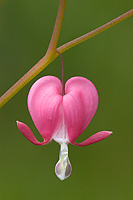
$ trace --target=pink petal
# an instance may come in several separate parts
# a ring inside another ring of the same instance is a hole
[[[61,81],[57,78],[53,76],[45,76],[36,81],[31,88],[28,97],[28,105],[29,111],[33,121],[39,132],[44,139],[45,140],[51,140],[52,137],[55,132],[60,128],[63,118],[63,113],[62,104],[63,100],[62,93],[62,85]]]
[[[82,146],[86,146],[100,141],[105,139],[111,135],[113,133],[110,131],[103,131],[99,132],[93,135],[86,140],[78,144],[79,143],[74,142],[72,143],[73,145]]]
[[[72,143],[77,139],[86,128],[89,124],[93,117],[97,109],[98,105],[98,94],[96,89],[92,82],[85,78],[81,77],[74,77],[70,79],[69,79],[66,84],[65,87],[65,96],[63,96],[63,100],[64,116],[65,119],[68,136],[69,141]]]
[[[17,121],[17,126],[21,133],[32,143],[36,145],[43,145],[48,143],[50,141],[39,142],[35,137],[30,128],[25,124],[21,122]]]

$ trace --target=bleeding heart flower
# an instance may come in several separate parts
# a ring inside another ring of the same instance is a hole
[[[74,77],[68,80],[65,85],[65,95],[62,96],[62,85],[61,81],[57,78],[53,76],[45,76],[36,81],[31,88],[28,97],[28,108],[33,121],[36,127],[44,140],[43,142],[39,142],[35,137],[29,127],[25,124],[21,122],[17,121],[18,128],[23,135],[31,142],[36,145],[44,145],[49,143],[52,139],[59,143],[61,147],[60,155],[58,163],[56,164],[55,171],[58,177],[62,180],[70,176],[72,168],[68,156],[68,149],[67,144],[70,143],[74,145],[82,146],[86,146],[100,141],[108,137],[112,132],[108,131],[101,131],[88,138],[88,139],[78,144],[76,140],[87,127],[92,119],[97,109],[98,105],[98,94],[96,89],[92,82],[85,78],[81,77]]]

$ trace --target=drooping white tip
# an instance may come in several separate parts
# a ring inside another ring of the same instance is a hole
[[[56,165],[55,168],[55,172],[57,176],[60,180],[64,180],[70,176],[72,169],[71,164],[68,157],[68,148],[66,143],[62,143],[64,144],[61,144],[61,148],[60,153],[59,160]]]

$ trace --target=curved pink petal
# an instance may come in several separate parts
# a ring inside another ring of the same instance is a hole
[[[96,89],[92,82],[85,78],[81,77],[73,77],[66,82],[65,89],[65,96],[63,96],[63,103],[64,115],[66,126],[68,137],[69,141],[72,143],[77,139],[86,128],[89,124],[93,117],[97,109],[98,105],[98,94]]]
[[[93,135],[86,140],[80,143],[73,142],[72,144],[74,145],[81,146],[85,146],[90,145],[94,143],[96,143],[100,141],[105,139],[111,135],[113,133],[110,131],[103,131],[99,132]]]
[[[49,143],[49,141],[48,140],[43,142],[39,142],[35,137],[30,128],[25,124],[21,122],[17,121],[17,126],[21,133],[32,143],[36,145],[43,145]]]
[[[57,78],[53,76],[45,76],[36,81],[31,88],[28,97],[28,105],[29,111],[33,121],[39,132],[44,139],[45,140],[50,140],[55,132],[60,128],[63,119],[63,115],[62,102],[63,97],[62,96],[62,85],[61,81]]]

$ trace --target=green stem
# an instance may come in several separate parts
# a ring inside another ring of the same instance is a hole
[[[50,43],[49,42],[49,46],[46,54],[50,57],[54,55],[56,53],[56,49],[58,40],[60,33],[61,28],[63,20],[64,12],[65,8],[66,0],[60,0],[59,8],[58,11],[55,24],[53,32]]]
[[[61,46],[57,49],[60,53],[62,53],[71,48],[91,38],[97,35],[102,32],[103,32],[108,29],[124,20],[133,15],[133,9],[131,9],[131,10],[125,13],[111,21],[92,31],[86,34],[71,41]]]
[[[49,46],[48,50],[45,56],[33,67],[20,79],[5,93],[0,97],[0,108],[7,102],[31,80],[38,74],[55,59],[55,58],[60,55],[56,52],[56,47],[58,40],[62,23],[65,6],[66,0],[60,0],[60,3],[56,21],[53,33]],[[58,48],[57,49],[58,52],[62,53],[71,48],[85,41],[90,38],[91,38],[100,33],[106,30],[124,20],[133,15],[133,9],[129,11],[113,20],[98,28],[78,38],[63,45]],[[61,17],[61,21],[60,19]]]
[[[53,32],[48,49],[46,55],[34,66],[20,79],[5,93],[0,97],[0,108],[6,103],[18,92],[29,82],[37,75],[49,64],[53,61],[56,53],[56,48],[60,33],[62,23],[63,19],[64,13],[65,8],[66,0],[60,0],[58,11],[54,28]]]

